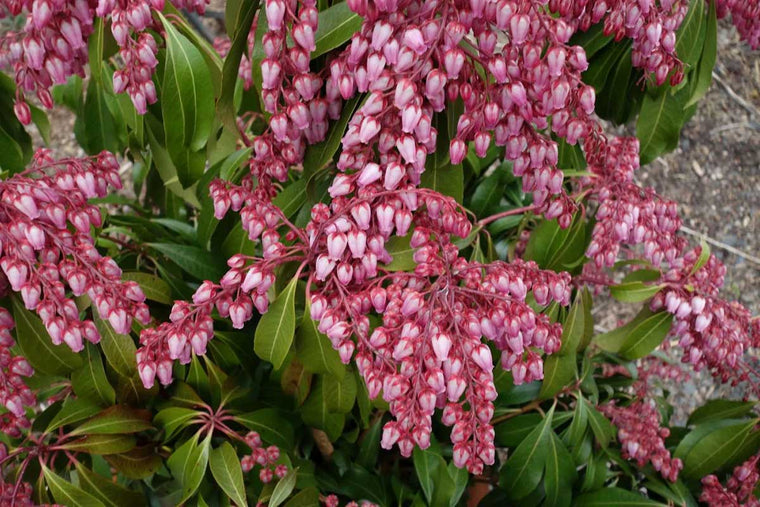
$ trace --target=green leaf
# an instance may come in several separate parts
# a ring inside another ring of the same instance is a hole
[[[323,377],[323,387],[328,410],[332,412],[341,413],[348,413],[353,408],[357,393],[357,389],[356,378],[352,375],[344,375],[342,379],[329,375]]]
[[[685,437],[677,447],[674,456],[682,459],[684,463],[683,475],[688,478],[698,479],[716,471],[724,466],[736,463],[752,454],[760,443],[760,433],[755,430],[758,419],[748,421],[744,420],[737,421],[721,420],[699,426]]]
[[[254,351],[260,358],[272,363],[275,369],[281,366],[291,347],[295,332],[295,294],[298,278],[294,277],[261,318],[256,328],[254,340]]]
[[[218,108],[226,129],[238,135],[236,116],[237,110],[234,99],[241,59],[246,49],[248,37],[255,15],[259,7],[259,0],[232,0],[227,2],[225,10],[225,19],[228,35],[231,41],[231,45],[223,64],[221,93],[218,103]]]
[[[624,325],[607,332],[597,335],[593,339],[594,343],[602,349],[609,352],[619,352],[623,345],[634,329],[648,319],[656,315],[649,310],[648,306],[644,306],[640,312],[630,321]]]
[[[146,418],[146,412],[136,410],[123,405],[116,405],[101,412],[72,431],[70,435],[97,434],[120,434],[135,433],[152,428],[151,424]]]
[[[649,285],[645,284],[640,281],[631,281],[629,282],[621,283],[610,287],[610,292],[613,297],[619,301],[623,302],[632,303],[647,301],[661,290],[665,284],[655,285]]]
[[[75,452],[82,452],[99,455],[121,454],[132,450],[136,444],[136,440],[133,436],[116,434],[118,435],[89,435],[77,440],[70,441],[60,446],[63,448]]]
[[[116,399],[115,391],[107,379],[101,356],[97,348],[93,345],[89,343],[85,343],[85,350],[83,351],[84,361],[82,368],[73,372],[71,376],[72,387],[76,395],[81,398],[91,400],[103,406],[109,406],[114,404]]]
[[[388,271],[408,271],[413,270],[416,265],[413,256],[416,249],[410,246],[411,234],[403,237],[394,236],[386,242],[385,247],[388,252],[392,257],[392,261],[382,268]]]
[[[171,288],[165,281],[154,275],[148,273],[136,272],[126,272],[122,274],[122,279],[136,282],[141,288],[147,299],[153,301],[164,304],[171,304],[173,301],[171,295]]]
[[[655,95],[645,94],[637,122],[636,129],[636,135],[640,142],[641,164],[648,164],[660,155],[673,150],[677,147],[684,118],[685,88],[674,94],[669,86],[662,86]]]
[[[181,485],[181,494],[179,499],[175,504],[180,504],[191,498],[198,488],[205,474],[208,465],[211,433],[200,443],[198,441],[199,434],[196,433],[193,437],[189,439],[181,446],[174,451],[167,461],[167,465],[173,476]]]
[[[567,317],[563,324],[563,330],[561,338],[561,346],[558,354],[562,355],[569,354],[574,357],[583,334],[585,327],[585,303],[581,292],[577,293],[575,300],[570,309]]]
[[[361,441],[358,454],[356,458],[356,463],[366,469],[370,470],[374,469],[379,454],[381,433],[382,433],[382,420],[378,419],[365,433]]]
[[[278,481],[273,491],[270,499],[268,503],[268,507],[277,507],[283,503],[288,498],[295,488],[297,477],[297,469],[291,469],[283,478]]]
[[[577,475],[572,457],[562,441],[557,437],[555,433],[551,432],[547,441],[548,452],[546,457],[544,486],[546,493],[545,506],[570,506],[571,496],[567,493],[572,490],[572,485],[575,481]]]
[[[606,448],[610,441],[615,437],[616,433],[615,429],[611,422],[600,412],[585,399],[588,417],[588,421],[596,440],[602,448]]]
[[[685,105],[685,108],[689,108],[701,100],[706,94],[712,82],[712,72],[716,62],[717,52],[717,21],[716,6],[715,2],[710,2],[705,33],[705,38],[701,56],[696,71],[689,76],[689,80],[694,84],[691,92],[691,96]]]
[[[577,507],[615,507],[624,506],[628,507],[645,506],[653,506],[666,505],[648,499],[640,494],[619,488],[615,487],[609,487],[594,492],[581,495],[575,499],[573,505]]]
[[[209,252],[199,247],[169,243],[147,243],[146,246],[150,247],[165,255],[169,259],[175,263],[186,272],[191,275],[200,280],[219,280],[225,271],[224,267],[218,256],[215,256]]]
[[[92,471],[80,463],[76,463],[76,469],[80,487],[86,492],[90,494],[107,506],[114,507],[131,507],[147,504],[145,496],[139,492],[128,489]]]
[[[345,414],[333,413],[328,408],[326,392],[324,388],[324,377],[318,377],[312,388],[310,395],[301,407],[301,417],[305,424],[322,430],[327,434],[331,441],[335,441],[341,436],[346,420]]]
[[[614,37],[614,34],[606,35],[604,34],[603,23],[599,23],[592,26],[585,32],[581,31],[576,32],[573,36],[570,43],[573,45],[578,45],[582,46],[586,53],[587,58],[590,59],[599,51],[612,41]]]
[[[341,361],[337,352],[333,348],[328,338],[318,330],[317,324],[311,317],[311,303],[307,297],[302,322],[298,329],[296,340],[297,355],[306,369],[314,373],[328,373],[341,380],[345,374],[346,368]]]
[[[293,428],[286,418],[275,409],[267,408],[235,416],[235,420],[239,423],[251,430],[257,431],[260,435],[263,441],[271,445],[275,445],[284,450],[291,449],[295,443],[295,436]]]
[[[201,176],[205,165],[189,162],[188,152],[197,152],[205,146],[211,132],[211,128],[214,117],[214,92],[209,69],[201,52],[161,14],[157,13],[166,31],[166,61],[161,89],[161,98],[165,138],[168,151],[177,168],[177,174],[182,185],[188,187]]]
[[[287,507],[317,507],[321,505],[320,500],[320,491],[313,487],[309,487],[300,491],[289,500],[285,505]]]
[[[358,32],[362,25],[363,19],[357,14],[350,9],[347,2],[340,2],[320,12],[318,18],[318,27],[315,36],[316,50],[310,54],[312,59],[324,54],[348,41],[354,33]]]
[[[110,90],[110,85],[105,81],[99,84],[96,80],[91,80],[88,85],[85,99],[77,116],[75,127],[76,138],[87,153],[93,155],[105,150],[119,153],[123,144],[121,136],[126,135],[125,126],[121,118],[120,111]]]
[[[488,212],[498,205],[504,193],[503,175],[508,174],[504,171],[496,171],[484,179],[476,188],[470,200],[470,210],[478,217],[486,216]]]
[[[307,147],[303,164],[304,170],[304,177],[309,176],[326,166],[330,162],[340,146],[341,140],[346,130],[347,125],[353,114],[361,98],[358,96],[351,99],[345,103],[339,119],[333,123],[324,141]]]
[[[539,399],[548,399],[553,397],[565,387],[571,384],[577,376],[577,367],[575,353],[568,355],[552,355],[547,357],[544,361],[544,376],[539,393]]]
[[[65,344],[54,345],[41,320],[37,316],[26,309],[18,297],[13,297],[12,302],[14,319],[16,324],[16,340],[22,354],[36,371],[47,375],[64,376],[82,366],[82,359]]]
[[[286,217],[290,218],[307,202],[307,182],[306,178],[302,178],[284,188],[273,200],[273,204],[279,208]]]
[[[153,423],[164,431],[164,440],[167,441],[178,431],[187,426],[192,419],[200,414],[198,410],[182,407],[168,407],[158,412],[154,418]]]
[[[209,458],[209,465],[213,476],[219,486],[229,498],[239,506],[247,506],[245,487],[240,461],[235,450],[229,442],[223,442],[219,447],[211,451]]]
[[[697,408],[689,417],[687,425],[705,424],[703,423],[724,419],[734,419],[743,417],[749,414],[756,404],[751,401],[739,401],[719,399],[707,401],[703,406]]]
[[[687,71],[697,63],[704,47],[706,25],[704,17],[707,2],[690,2],[688,11],[676,34],[676,53],[685,66]]]
[[[64,426],[69,425],[85,420],[99,412],[101,409],[98,404],[88,399],[80,398],[68,398],[64,403],[62,408],[48,424],[46,429],[46,433],[50,433]]]
[[[99,318],[93,318],[94,322],[101,336],[100,345],[106,357],[107,362],[116,373],[125,378],[130,378],[137,373],[136,358],[136,347],[132,338],[128,335],[117,334],[109,325]]]
[[[527,496],[537,488],[541,480],[548,451],[548,440],[550,436],[552,419],[554,412],[554,405],[541,423],[525,438],[510,457],[500,472],[500,486],[507,490],[510,497],[514,500],[519,500]]]
[[[461,164],[453,165],[449,163],[441,165],[436,164],[436,157],[428,157],[428,161],[426,164],[426,170],[422,173],[420,186],[432,189],[444,195],[452,197],[458,202],[462,203],[464,186],[463,177],[463,170]]]
[[[162,466],[163,460],[161,456],[157,454],[151,443],[144,446],[138,447],[126,453],[105,456],[105,459],[119,472],[129,479],[140,480],[151,476]]]
[[[622,344],[619,351],[620,355],[628,359],[637,359],[647,355],[662,343],[670,330],[672,323],[672,315],[664,311],[660,311],[649,317],[632,329],[630,333]]]
[[[428,502],[432,502],[435,484],[435,473],[441,462],[441,457],[435,453],[429,450],[424,450],[415,446],[413,453],[413,464],[421,487]]]
[[[65,480],[43,464],[42,471],[48,486],[54,498],[58,504],[82,507],[101,507],[105,505],[96,498],[78,487]]]

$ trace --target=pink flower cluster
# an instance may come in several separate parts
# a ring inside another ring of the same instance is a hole
[[[679,344],[684,350],[683,362],[691,363],[697,370],[706,367],[726,383],[730,378],[734,384],[748,378],[748,368],[742,362],[743,355],[750,348],[760,347],[760,320],[753,319],[749,311],[737,302],[726,302],[717,296],[723,284],[726,269],[714,255],[710,255],[705,264],[695,270],[702,247],[698,247],[688,252],[670,271],[664,273],[663,280],[669,285],[654,297],[650,305],[653,311],[664,309],[676,317],[672,333],[679,338]]]
[[[670,435],[669,428],[661,427],[661,416],[652,401],[636,401],[622,408],[613,401],[599,406],[599,410],[612,421],[618,430],[618,438],[622,447],[622,454],[625,459],[635,460],[640,467],[649,462],[665,478],[672,482],[676,481],[683,464],[679,458],[672,458],[670,452],[665,448],[664,439]]]
[[[99,0],[94,14],[102,18],[111,17],[111,32],[120,48],[119,55],[124,65],[122,69],[115,71],[113,77],[113,85],[115,93],[127,92],[139,114],[145,114],[148,104],[156,102],[157,98],[155,86],[152,80],[152,75],[158,63],[156,56],[158,49],[153,36],[144,31],[148,28],[157,28],[153,20],[152,10],[161,11],[164,7],[164,0]],[[136,40],[132,34],[137,34]]]
[[[754,49],[760,48],[760,2],[757,0],[717,0],[716,3],[718,18],[722,18],[731,14],[733,24],[737,29],[741,37]]]
[[[53,160],[46,150],[38,150],[29,169],[0,182],[0,267],[14,292],[19,292],[26,308],[37,312],[55,344],[65,343],[76,352],[83,350],[83,339],[97,344],[101,336],[91,320],[80,320],[80,312],[72,297],[88,296],[100,317],[107,320],[118,333],[129,333],[133,318],[145,325],[151,321],[143,292],[135,282],[120,280],[121,270],[111,258],[102,256],[95,247],[90,227],[99,227],[102,221],[100,209],[88,203],[88,199],[105,196],[109,187],[121,188],[116,158],[106,151],[93,158]]]
[[[327,253],[318,255],[313,280],[317,286],[310,296],[312,318],[319,321],[318,329],[327,335],[345,363],[353,357],[373,399],[382,392],[395,419],[385,425],[381,444],[386,450],[397,444],[403,456],[409,456],[415,446],[429,447],[433,412],[443,408],[443,423],[453,427],[454,463],[477,474],[494,460],[492,417],[496,392],[493,382],[493,361],[491,348],[481,340],[486,337],[501,353],[501,367],[511,370],[516,384],[544,377],[540,352],[551,353],[559,349],[561,328],[533,310],[524,302],[529,290],[541,307],[553,300],[566,305],[570,298],[569,275],[538,270],[535,264],[522,261],[484,265],[469,262],[459,256],[458,249],[449,239],[450,234],[465,236],[470,230],[452,199],[421,191],[408,191],[412,195],[421,195],[423,207],[414,206],[416,226],[409,242],[414,249],[415,272],[375,276],[376,260],[390,261],[383,247],[382,206],[373,206],[380,218],[368,230],[362,218],[363,201],[349,208],[352,220],[337,212],[333,221],[326,214],[313,222],[321,226],[315,241],[326,241]],[[382,317],[382,325],[370,329],[370,312]],[[392,233],[395,222],[389,219],[385,235]]]
[[[300,233],[302,241],[286,247],[277,229],[288,224],[280,209],[271,203],[274,190],[268,176],[266,162],[262,162],[259,183],[254,190],[252,176],[246,176],[242,185],[231,185],[218,180],[210,184],[217,218],[222,219],[230,208],[240,213],[244,230],[248,232],[250,241],[261,241],[261,257],[251,257],[240,254],[232,257],[227,262],[229,269],[218,283],[207,281],[200,285],[194,294],[192,303],[179,301],[174,304],[169,321],[154,328],[143,329],[140,338],[141,347],[137,353],[138,370],[144,385],[148,388],[154,384],[156,375],[164,386],[172,382],[173,361],[179,360],[181,364],[189,363],[193,354],[204,356],[208,342],[213,336],[212,310],[216,309],[220,316],[231,320],[234,328],[240,329],[252,318],[254,309],[263,315],[269,307],[268,291],[275,281],[274,269],[285,263],[303,258],[304,246],[303,232],[291,227],[291,234],[297,238]]]
[[[735,468],[725,487],[720,482],[716,475],[708,475],[702,479],[702,493],[699,500],[707,504],[711,507],[760,507],[760,500],[755,496],[754,491],[760,480],[760,473],[758,469],[758,461],[760,461],[760,454],[756,454]]]
[[[25,407],[33,407],[36,403],[36,396],[26,385],[23,378],[33,375],[34,371],[25,358],[19,356],[15,356],[11,349],[15,344],[11,332],[15,324],[11,314],[5,308],[0,308],[0,405],[6,408],[8,412],[0,414],[0,433],[16,438],[21,435],[21,430],[30,428],[30,422],[26,416]]]
[[[671,263],[678,259],[687,242],[675,234],[682,224],[675,203],[661,199],[651,188],[643,189],[633,182],[633,171],[639,167],[639,147],[637,138],[616,137],[608,141],[601,138],[590,140],[584,146],[589,162],[588,170],[596,176],[584,180],[593,190],[593,199],[598,205],[595,216],[597,222],[586,255],[594,260],[597,267],[611,267],[618,259],[622,245],[634,246],[643,245],[640,255],[657,267],[664,261]]]
[[[340,507],[340,500],[336,495],[332,494],[320,499],[320,502],[326,507]],[[352,501],[345,504],[345,507],[378,507],[377,504],[364,500],[360,502]]]
[[[9,505],[21,507],[33,507],[36,505],[32,498],[33,492],[33,488],[31,484],[27,482],[19,482],[18,485],[14,482],[5,482],[3,477],[0,477],[0,505]],[[6,452],[4,444],[0,444],[0,463],[5,457]]]
[[[683,64],[679,61],[675,52],[676,40],[676,32],[685,18],[689,5],[688,1],[680,0],[663,0],[656,2],[652,0],[549,0],[549,8],[579,29],[585,31],[592,25],[604,21],[604,35],[614,35],[616,42],[625,37],[632,39],[632,62],[634,66],[654,75],[657,85],[663,84],[669,77],[672,85],[680,83],[683,78]]]
[[[262,442],[260,435],[255,431],[251,431],[245,436],[245,441],[251,449],[251,454],[244,456],[241,460],[241,464],[243,472],[248,473],[257,465],[261,467],[259,473],[260,480],[265,484],[271,482],[275,476],[281,479],[288,473],[288,465],[276,463],[280,456],[280,449],[274,445],[264,448]]]
[[[87,39],[92,30],[93,21],[92,12],[87,0],[1,0],[0,5],[0,17],[9,14],[15,17],[24,11],[28,13],[25,25],[20,31],[7,31],[0,42],[0,64],[13,69],[17,86],[17,99],[14,109],[17,117],[25,125],[31,123],[31,112],[24,99],[24,93],[36,92],[41,103],[48,108],[53,107],[53,100],[49,90],[52,85],[65,83],[68,77],[74,75],[84,76],[84,67],[88,60]]]

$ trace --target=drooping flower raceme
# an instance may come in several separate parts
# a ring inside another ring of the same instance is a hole
[[[23,378],[33,375],[34,371],[26,359],[13,353],[11,349],[15,344],[11,332],[15,324],[11,314],[5,308],[0,308],[0,405],[6,408],[7,412],[0,414],[0,433],[16,438],[21,435],[20,430],[29,428],[31,424],[26,415],[26,407],[33,407],[36,403],[36,397],[33,391],[26,386]]]
[[[756,454],[735,468],[725,487],[720,482],[716,475],[708,475],[702,479],[702,493],[699,500],[706,503],[711,507],[756,507],[760,506],[760,500],[756,497],[754,492],[760,478],[760,472],[757,465],[760,460],[760,454]]]
[[[101,211],[87,200],[105,196],[109,187],[121,188],[117,161],[112,154],[105,152],[92,158],[53,160],[47,151],[39,150],[29,169],[0,182],[0,267],[12,290],[19,293],[27,309],[36,311],[56,345],[65,342],[75,353],[84,349],[83,339],[97,344],[101,336],[92,320],[80,320],[80,312],[72,297],[87,295],[101,319],[107,320],[118,333],[129,333],[133,319],[148,325],[150,317],[143,292],[134,281],[121,281],[121,270],[113,259],[101,255],[95,247],[90,227],[99,227],[102,222]]]

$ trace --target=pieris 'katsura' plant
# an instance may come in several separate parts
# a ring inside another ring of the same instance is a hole
[[[4,0],[0,57],[8,72],[1,84],[0,276],[5,308],[0,308],[0,494],[3,504],[132,505],[140,504],[377,505],[568,505],[671,504],[754,505],[760,437],[754,412],[758,378],[745,354],[760,343],[760,322],[743,307],[720,297],[725,269],[704,244],[694,248],[680,235],[676,204],[634,183],[634,170],[675,147],[679,131],[709,87],[716,56],[717,18],[729,16],[748,45],[760,45],[757,0],[428,0],[303,0],[229,1],[219,19],[227,34],[211,42],[187,21],[209,13],[204,1],[124,0]],[[684,427],[669,424],[671,408],[661,381],[681,382],[693,368],[746,389],[745,401],[715,400],[695,410]],[[48,149],[35,150],[24,126],[33,122],[46,142],[51,125],[36,104],[69,108],[77,114],[73,133],[88,157],[56,159]],[[632,320],[601,335],[594,330],[593,297],[605,294],[642,308]],[[607,134],[600,117],[618,123],[636,121],[636,138]]]

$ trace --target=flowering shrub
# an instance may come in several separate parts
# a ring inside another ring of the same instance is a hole
[[[677,204],[635,184],[634,170],[676,146],[679,132],[709,87],[716,56],[717,18],[729,16],[748,45],[760,46],[757,0],[375,0],[229,0],[223,16],[226,34],[211,43],[186,20],[206,11],[207,1],[122,0],[1,0],[4,27],[0,55],[9,77],[1,77],[0,230],[0,443],[1,504],[150,505],[556,505],[758,505],[758,377],[746,355],[760,346],[760,320],[719,294],[726,270],[705,245],[692,246],[679,233]],[[663,384],[702,369],[745,390],[744,401],[713,400],[693,412],[684,426],[675,423]],[[33,122],[45,141],[50,127],[43,110],[56,104],[76,112],[75,135],[87,157],[56,159],[48,148],[34,150],[25,126]],[[616,329],[600,333],[594,328],[593,299],[608,295],[641,311]],[[636,137],[610,136],[600,118],[617,123],[636,122]]]

